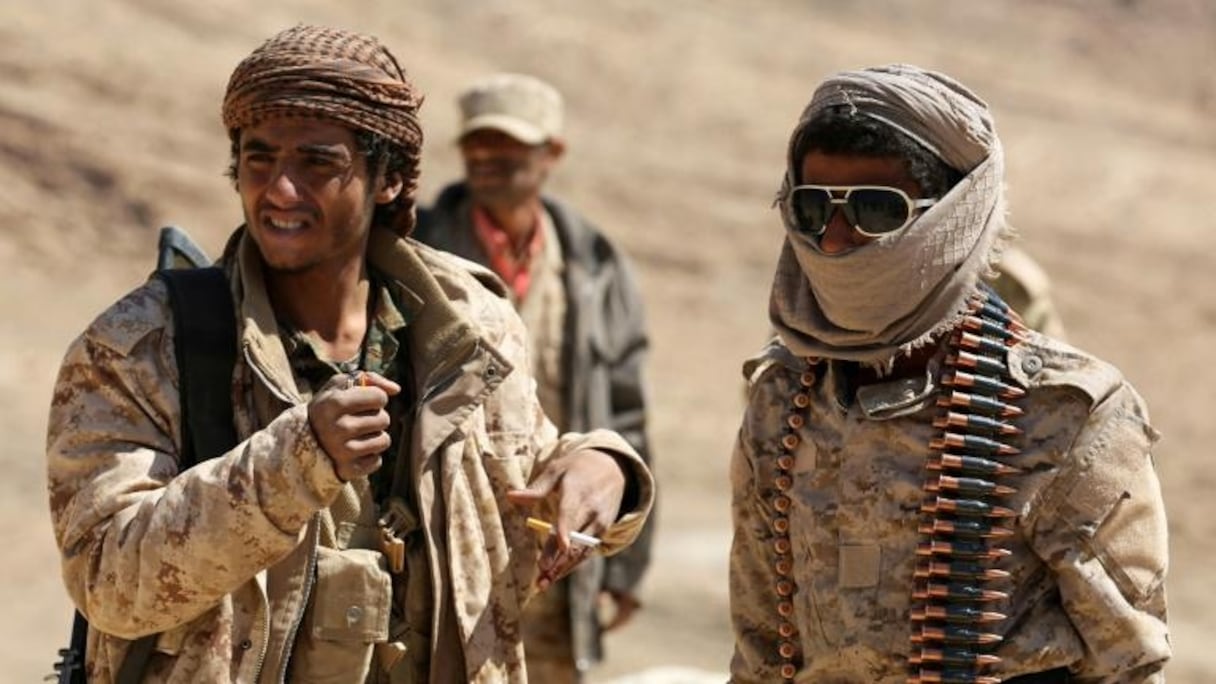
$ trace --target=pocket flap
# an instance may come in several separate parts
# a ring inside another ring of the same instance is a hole
[[[379,642],[387,640],[392,597],[391,578],[384,555],[377,550],[359,549],[336,550],[322,547],[318,551],[316,584],[312,593],[313,603],[311,633],[314,638],[335,641]]]

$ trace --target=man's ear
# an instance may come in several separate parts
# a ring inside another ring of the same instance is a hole
[[[566,144],[563,138],[557,137],[551,137],[545,144],[547,145],[551,159],[555,162],[559,160],[564,154],[566,150]]]
[[[374,196],[374,201],[378,204],[388,204],[397,198],[403,190],[404,184],[404,179],[401,172],[394,170],[381,173],[379,184]]]

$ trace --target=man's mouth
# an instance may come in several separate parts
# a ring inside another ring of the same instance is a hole
[[[283,219],[267,218],[265,223],[278,230],[296,230],[301,228],[304,224],[303,220],[295,219]]]

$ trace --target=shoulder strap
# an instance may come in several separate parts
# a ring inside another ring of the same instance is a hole
[[[171,226],[161,229],[156,274],[166,285],[173,314],[176,358],[179,371],[181,440],[182,450],[179,459],[179,471],[184,471],[201,461],[220,456],[238,443],[234,420],[231,390],[237,351],[236,317],[229,284],[221,268],[209,265],[206,255],[178,228]],[[78,610],[74,617],[69,647],[58,652],[62,659],[54,665],[59,684],[85,684],[85,658],[89,624]],[[116,676],[116,684],[137,684],[141,681],[159,636],[153,633],[132,643]]]
[[[155,274],[167,285],[174,320],[175,348],[180,380],[180,413],[182,452],[179,456],[179,473],[202,461],[220,456],[238,443],[234,422],[231,389],[237,347],[235,314],[228,282],[221,268],[212,266],[202,268],[160,269]],[[159,635],[153,633],[132,643],[116,676],[115,684],[140,684]]]
[[[231,382],[237,349],[235,314],[228,282],[220,267],[160,270],[155,274],[167,284],[174,318],[176,355],[180,379],[182,446],[179,468],[183,471],[201,461],[219,456],[237,444],[231,393]]]

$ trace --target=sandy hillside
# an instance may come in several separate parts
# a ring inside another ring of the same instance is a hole
[[[1216,349],[1216,70],[1216,5],[1206,0],[954,0],[839,2],[744,0],[540,0],[320,1],[10,0],[0,5],[0,434],[5,476],[0,483],[0,540],[6,559],[0,584],[0,657],[6,682],[36,681],[65,637],[69,621],[45,509],[42,444],[51,384],[65,345],[103,306],[148,275],[158,225],[183,224],[214,253],[240,216],[223,174],[228,147],[217,117],[221,93],[233,65],[266,36],[297,21],[327,22],[373,31],[391,45],[427,93],[424,198],[455,172],[453,95],[471,78],[496,69],[529,70],[553,81],[568,95],[570,154],[554,186],[614,234],[639,265],[653,328],[652,415],[663,501],[655,565],[645,589],[646,611],[633,627],[610,641],[611,658],[597,679],[665,664],[724,671],[729,655],[725,556],[729,540],[726,469],[739,409],[738,366],[763,336],[768,284],[781,233],[769,204],[782,164],[786,135],[816,81],[836,69],[903,60],[944,69],[975,87],[993,106],[1007,151],[1012,212],[1029,248],[1053,275],[1073,341],[1118,364],[1147,397],[1163,439],[1156,454],[1172,518],[1171,616],[1177,653],[1172,682],[1216,681],[1216,657],[1208,646],[1216,625],[1210,566],[1216,555],[1216,469],[1208,461],[1216,440],[1211,352]]]

